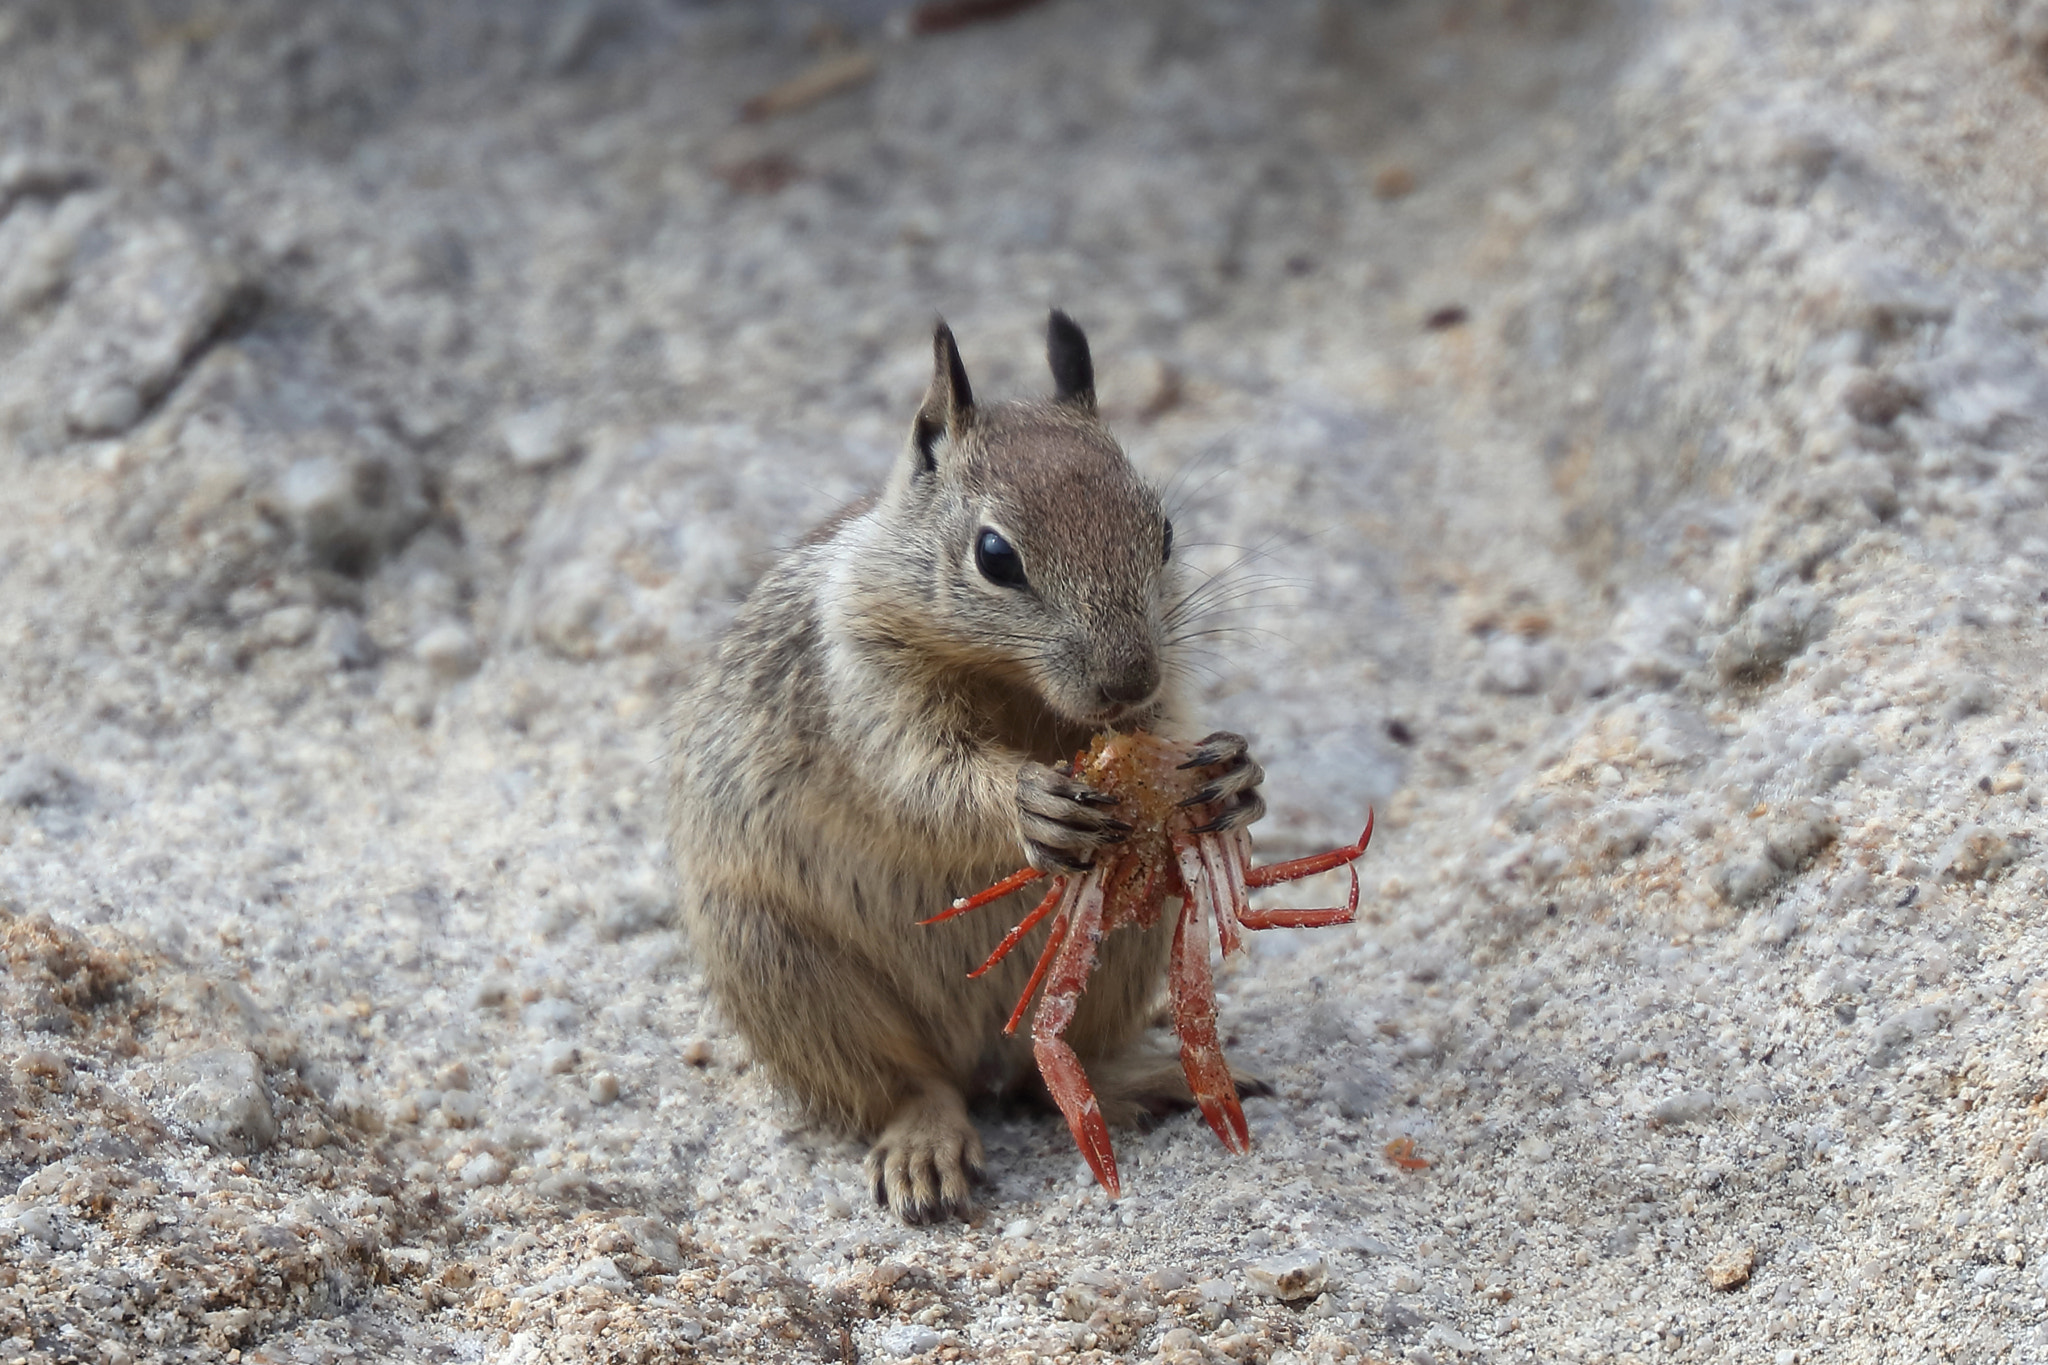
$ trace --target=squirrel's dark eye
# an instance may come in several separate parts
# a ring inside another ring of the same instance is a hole
[[[975,560],[978,571],[989,581],[1000,586],[1022,589],[1028,586],[1021,558],[1010,544],[1001,534],[990,528],[984,528],[978,533],[975,549]]]
[[[1170,520],[1166,520],[1164,524],[1162,558],[1162,563],[1169,561],[1171,557],[1173,546],[1173,527]]]

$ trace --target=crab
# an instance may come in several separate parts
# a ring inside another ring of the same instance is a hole
[[[1170,997],[1182,1064],[1194,1101],[1227,1150],[1244,1155],[1252,1143],[1236,1087],[1218,1040],[1207,921],[1214,924],[1225,955],[1242,950],[1244,929],[1319,927],[1352,922],[1360,893],[1355,865],[1346,905],[1307,909],[1252,909],[1246,893],[1356,863],[1374,830],[1370,810],[1362,837],[1353,845],[1264,867],[1253,867],[1247,830],[1208,828],[1213,811],[1200,802],[1205,782],[1189,770],[1206,766],[1205,741],[1189,744],[1142,732],[1102,734],[1074,760],[1071,774],[1116,802],[1118,816],[1132,827],[1125,839],[1101,852],[1093,866],[1077,873],[1047,873],[1028,866],[921,923],[935,924],[992,903],[1049,876],[1046,894],[969,977],[980,977],[1005,958],[1039,922],[1053,916],[1047,942],[1004,1031],[1014,1035],[1034,995],[1044,986],[1032,1023],[1033,1050],[1042,1076],[1099,1184],[1114,1200],[1121,1186],[1106,1123],[1078,1056],[1063,1038],[1092,970],[1099,938],[1125,925],[1154,926],[1171,899],[1180,905],[1171,948]]]

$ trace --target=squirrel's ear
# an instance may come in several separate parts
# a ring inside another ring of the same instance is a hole
[[[952,332],[944,320],[936,323],[934,335],[934,374],[929,388],[913,424],[912,439],[923,472],[936,469],[935,443],[940,435],[956,440],[973,421],[974,407],[970,384]]]
[[[1053,309],[1050,314],[1047,331],[1047,354],[1055,385],[1055,399],[1093,411],[1096,404],[1092,363],[1088,341],[1079,326],[1061,310]]]

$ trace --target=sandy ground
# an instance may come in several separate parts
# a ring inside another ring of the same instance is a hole
[[[2048,169],[2048,12],[2038,0],[1056,4],[949,34],[906,36],[889,8],[633,0],[332,4],[21,0],[0,10],[0,1289],[0,1360],[1520,1360],[2048,1360],[2048,952],[2039,810],[2048,789]],[[1232,591],[1204,678],[1210,718],[1251,735],[1270,773],[1269,857],[1335,844],[1380,810],[1356,928],[1264,935],[1221,976],[1230,1052],[1277,1081],[1238,1160],[1192,1117],[1118,1137],[1127,1197],[1106,1203],[1055,1118],[985,1115],[995,1180],[972,1226],[900,1228],[863,1199],[859,1147],[794,1115],[708,1008],[668,912],[659,820],[665,703],[773,552],[885,471],[923,386],[931,315],[955,325],[980,393],[1043,390],[1038,334],[1051,302],[1091,329],[1106,412]],[[847,49],[872,54],[873,74],[792,113],[745,122],[744,101]]]

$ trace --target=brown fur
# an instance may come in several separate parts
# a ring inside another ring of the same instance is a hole
[[[983,979],[967,979],[1031,902],[1021,897],[931,928],[916,923],[1020,866],[1027,839],[1037,855],[1082,860],[1109,838],[1050,772],[1108,724],[1173,729],[1179,674],[1165,627],[1178,573],[1163,557],[1160,505],[1095,416],[1092,387],[1040,403],[974,407],[950,334],[939,329],[933,382],[902,459],[880,497],[846,511],[797,546],[763,579],[678,711],[670,828],[682,911],[715,998],[764,1064],[814,1113],[877,1142],[869,1167],[878,1194],[910,1220],[968,1211],[967,1181],[982,1159],[963,1097],[1031,1076],[1029,1041],[1000,1032],[1044,941],[1043,928]],[[1172,929],[1110,935],[1068,1038],[1096,1078],[1108,1112],[1125,1117],[1184,1086],[1159,1050],[1134,1046],[1157,1006]],[[982,528],[996,527],[1020,553],[1031,591],[996,585],[977,571],[974,546]],[[1159,688],[1133,710],[1105,702],[1101,687],[1155,677]]]

